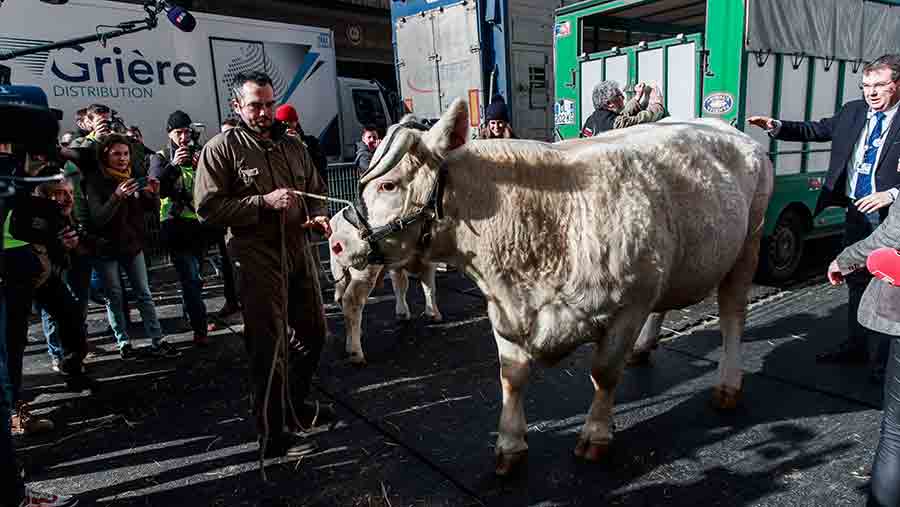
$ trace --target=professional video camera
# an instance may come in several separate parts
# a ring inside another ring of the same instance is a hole
[[[10,219],[9,230],[14,237],[25,241],[46,244],[57,240],[57,235],[66,224],[61,209],[55,201],[31,195],[35,185],[50,181],[60,181],[63,177],[56,160],[58,121],[54,113],[48,108],[46,96],[40,88],[32,86],[1,86],[0,91],[0,223]],[[40,173],[53,176],[38,176],[32,172],[39,165],[42,169]]]

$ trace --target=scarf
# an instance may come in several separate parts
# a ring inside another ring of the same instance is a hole
[[[130,163],[127,168],[121,171],[118,171],[106,166],[105,165],[103,169],[105,174],[109,177],[115,180],[120,183],[130,178],[132,174],[132,169]]]

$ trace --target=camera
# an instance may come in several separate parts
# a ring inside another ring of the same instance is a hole
[[[123,121],[118,116],[114,111],[112,115],[109,119],[103,121],[102,124],[106,126],[110,133],[115,134],[125,135],[127,132],[127,127]]]

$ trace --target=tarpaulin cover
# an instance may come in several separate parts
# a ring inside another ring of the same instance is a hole
[[[900,6],[861,0],[749,0],[747,40],[746,45],[748,50],[788,54],[799,54],[827,58],[870,61],[886,53],[900,53]]]

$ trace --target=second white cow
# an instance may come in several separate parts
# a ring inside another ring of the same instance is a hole
[[[358,366],[365,366],[366,360],[361,343],[362,337],[362,315],[367,299],[378,282],[384,276],[385,266],[369,265],[362,269],[352,268],[341,245],[346,245],[349,239],[348,235],[357,235],[357,230],[345,219],[343,210],[330,219],[332,234],[329,240],[331,273],[336,281],[335,285],[334,302],[341,307],[345,324],[345,350],[351,363]],[[435,265],[430,263],[414,262],[401,269],[391,269],[390,274],[396,302],[395,313],[398,320],[405,321],[411,319],[411,312],[406,299],[409,283],[409,273],[418,275],[425,297],[425,316],[435,322],[439,322],[443,318],[437,304],[437,296],[435,288]]]

